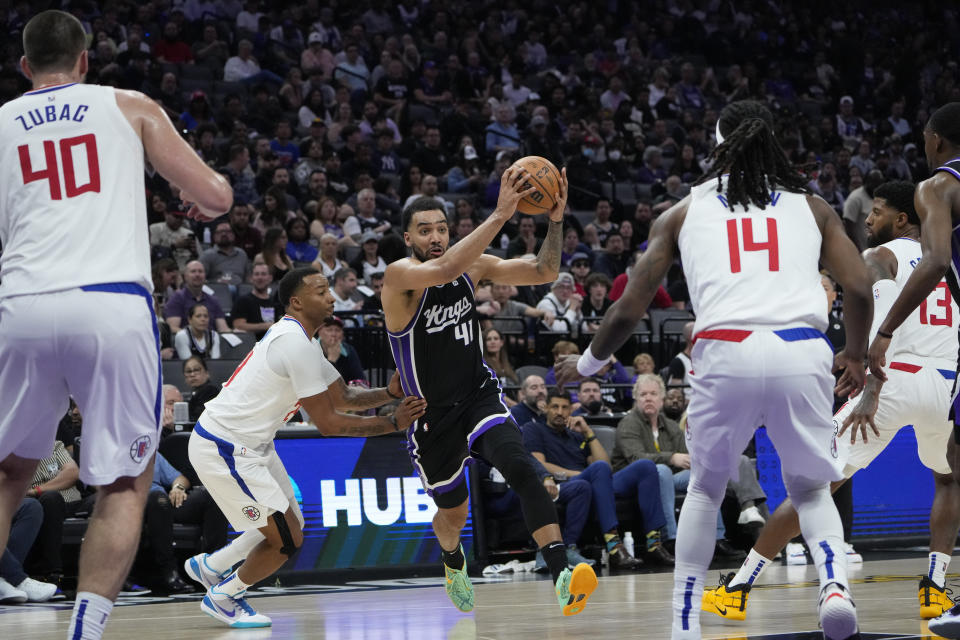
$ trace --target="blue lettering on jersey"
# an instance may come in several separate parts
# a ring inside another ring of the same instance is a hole
[[[79,105],[74,109],[68,104],[63,104],[58,114],[56,105],[48,105],[44,108],[32,109],[25,114],[18,115],[14,118],[19,120],[25,131],[29,131],[35,127],[49,122],[64,121],[69,120],[75,122],[82,122],[86,112],[89,108],[88,105]],[[27,115],[29,118],[29,124],[27,120]]]
[[[910,261],[909,263],[912,268],[916,268],[916,266],[920,263],[921,259],[922,258],[916,258],[911,260]]]
[[[441,331],[447,327],[459,323],[462,317],[472,309],[472,304],[465,295],[461,300],[457,302],[452,306],[435,305],[429,309],[423,311],[423,316],[425,320],[425,329],[427,333],[435,333]]]
[[[729,204],[725,197],[723,195],[719,194],[717,196],[718,199],[725,208],[729,208]]]
[[[771,192],[771,203],[770,201],[771,206],[776,206],[777,203],[781,196],[781,194],[777,192],[773,191],[775,192]]]

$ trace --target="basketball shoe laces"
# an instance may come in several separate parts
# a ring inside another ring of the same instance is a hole
[[[235,605],[239,607],[249,616],[254,616],[258,613],[245,601],[246,589],[232,596],[227,596],[233,601]]]

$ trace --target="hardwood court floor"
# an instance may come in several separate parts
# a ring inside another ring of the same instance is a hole
[[[448,601],[438,578],[357,582],[340,585],[304,586],[250,597],[254,607],[273,618],[273,628],[260,630],[229,630],[199,611],[199,596],[116,607],[104,638],[108,640],[203,639],[241,640],[323,638],[333,640],[415,640],[612,639],[639,638],[652,640],[669,638],[672,573],[604,576],[583,615],[562,618],[549,580],[530,577],[475,579],[477,606],[472,614],[460,614]],[[751,595],[746,623],[734,623],[704,612],[701,617],[705,639],[810,640],[823,637],[816,630],[816,572],[812,566],[786,567],[777,563],[764,573]],[[864,639],[934,637],[925,624],[919,617],[916,584],[926,556],[918,554],[916,558],[870,561],[850,571]],[[70,602],[61,604],[0,607],[0,639],[64,639],[70,616]],[[715,584],[718,572],[712,570],[707,582]]]

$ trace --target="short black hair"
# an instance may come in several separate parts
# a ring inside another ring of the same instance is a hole
[[[79,56],[86,48],[86,36],[82,25],[78,19],[69,13],[56,10],[48,10],[40,13],[29,20],[23,31],[23,47],[28,64],[33,73],[60,72],[68,72],[72,70]]]
[[[572,401],[570,393],[560,388],[555,387],[548,391],[546,402],[549,403],[552,399],[557,398],[563,399],[572,404]]]
[[[873,194],[875,198],[882,198],[896,211],[906,213],[909,223],[919,226],[921,223],[914,204],[914,199],[916,187],[913,183],[906,181],[892,181],[880,185],[875,189]]]
[[[289,306],[291,297],[297,294],[303,283],[304,278],[311,275],[321,273],[316,268],[308,266],[293,269],[284,276],[279,283],[278,292],[279,301],[285,310]]]
[[[437,210],[441,212],[446,216],[446,209],[443,203],[437,199],[425,196],[421,196],[415,200],[402,211],[402,231],[408,231],[413,218],[416,213],[427,211]]]
[[[599,379],[595,377],[586,377],[581,380],[578,385],[578,391],[582,389],[583,385],[589,383],[597,384],[598,386],[602,385]]]
[[[960,146],[960,102],[951,102],[942,106],[933,113],[929,119],[927,126],[935,133],[955,146]]]

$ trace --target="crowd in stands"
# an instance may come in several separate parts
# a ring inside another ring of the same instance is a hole
[[[519,288],[481,282],[477,299],[484,318],[484,357],[517,394],[508,399],[518,423],[568,422],[566,410],[589,417],[626,413],[627,426],[610,455],[617,474],[642,460],[657,465],[647,480],[663,488],[665,541],[672,535],[670,495],[682,487],[688,462],[673,424],[682,417],[683,392],[672,388],[661,400],[663,412],[644,413],[631,383],[662,371],[668,381],[682,383],[683,354],[630,353],[565,398],[560,393],[550,414],[545,402],[550,375],[518,376],[522,365],[548,364],[531,348],[512,349],[517,316],[536,327],[521,334],[554,333],[552,357],[576,352],[623,288],[656,217],[682,198],[709,166],[718,111],[731,101],[750,98],[765,102],[775,114],[778,138],[791,160],[808,173],[810,189],[830,203],[860,247],[873,189],[885,180],[926,178],[921,131],[934,106],[960,99],[957,62],[946,55],[960,46],[957,8],[929,0],[881,7],[863,2],[762,3],[701,0],[526,2],[490,0],[466,3],[426,0],[337,2],[233,0],[69,0],[65,2],[5,2],[0,21],[7,36],[0,63],[0,105],[30,87],[19,69],[21,28],[32,15],[52,4],[73,12],[89,33],[89,82],[142,91],[158,102],[207,164],[226,175],[235,190],[231,212],[207,224],[185,219],[177,188],[150,171],[146,178],[155,292],[165,359],[180,359],[194,420],[215,387],[206,366],[220,357],[224,335],[247,333],[259,338],[281,313],[274,286],[294,266],[313,264],[329,278],[341,319],[330,320],[319,332],[324,351],[348,381],[363,381],[369,362],[343,338],[345,328],[378,327],[379,292],[387,265],[405,255],[399,213],[419,196],[437,197],[447,210],[452,243],[470,233],[493,210],[501,173],[518,157],[537,154],[568,170],[571,189],[563,246],[563,272],[552,285]],[[40,475],[14,524],[11,547],[22,565],[24,540],[38,519],[34,499],[53,522],[37,536],[44,560],[35,573],[55,578],[62,569],[55,545],[57,521],[84,509],[83,497]],[[542,243],[544,220],[517,215],[489,251],[505,258],[535,253]],[[171,507],[193,495],[177,471],[158,465],[157,495],[148,512],[153,527],[168,531]],[[687,285],[678,264],[656,295],[655,309],[688,309]],[[13,565],[7,585],[34,599],[46,594]],[[74,469],[59,447],[48,465],[54,478],[69,480]],[[736,491],[749,521],[762,498],[741,487]],[[602,455],[583,458],[572,471],[585,471]],[[550,430],[528,444],[545,449]],[[159,551],[158,562],[168,575],[170,556]],[[208,516],[202,504],[189,512],[198,520]],[[577,429],[579,441],[589,440],[589,427]],[[74,437],[59,437],[69,451]]]

